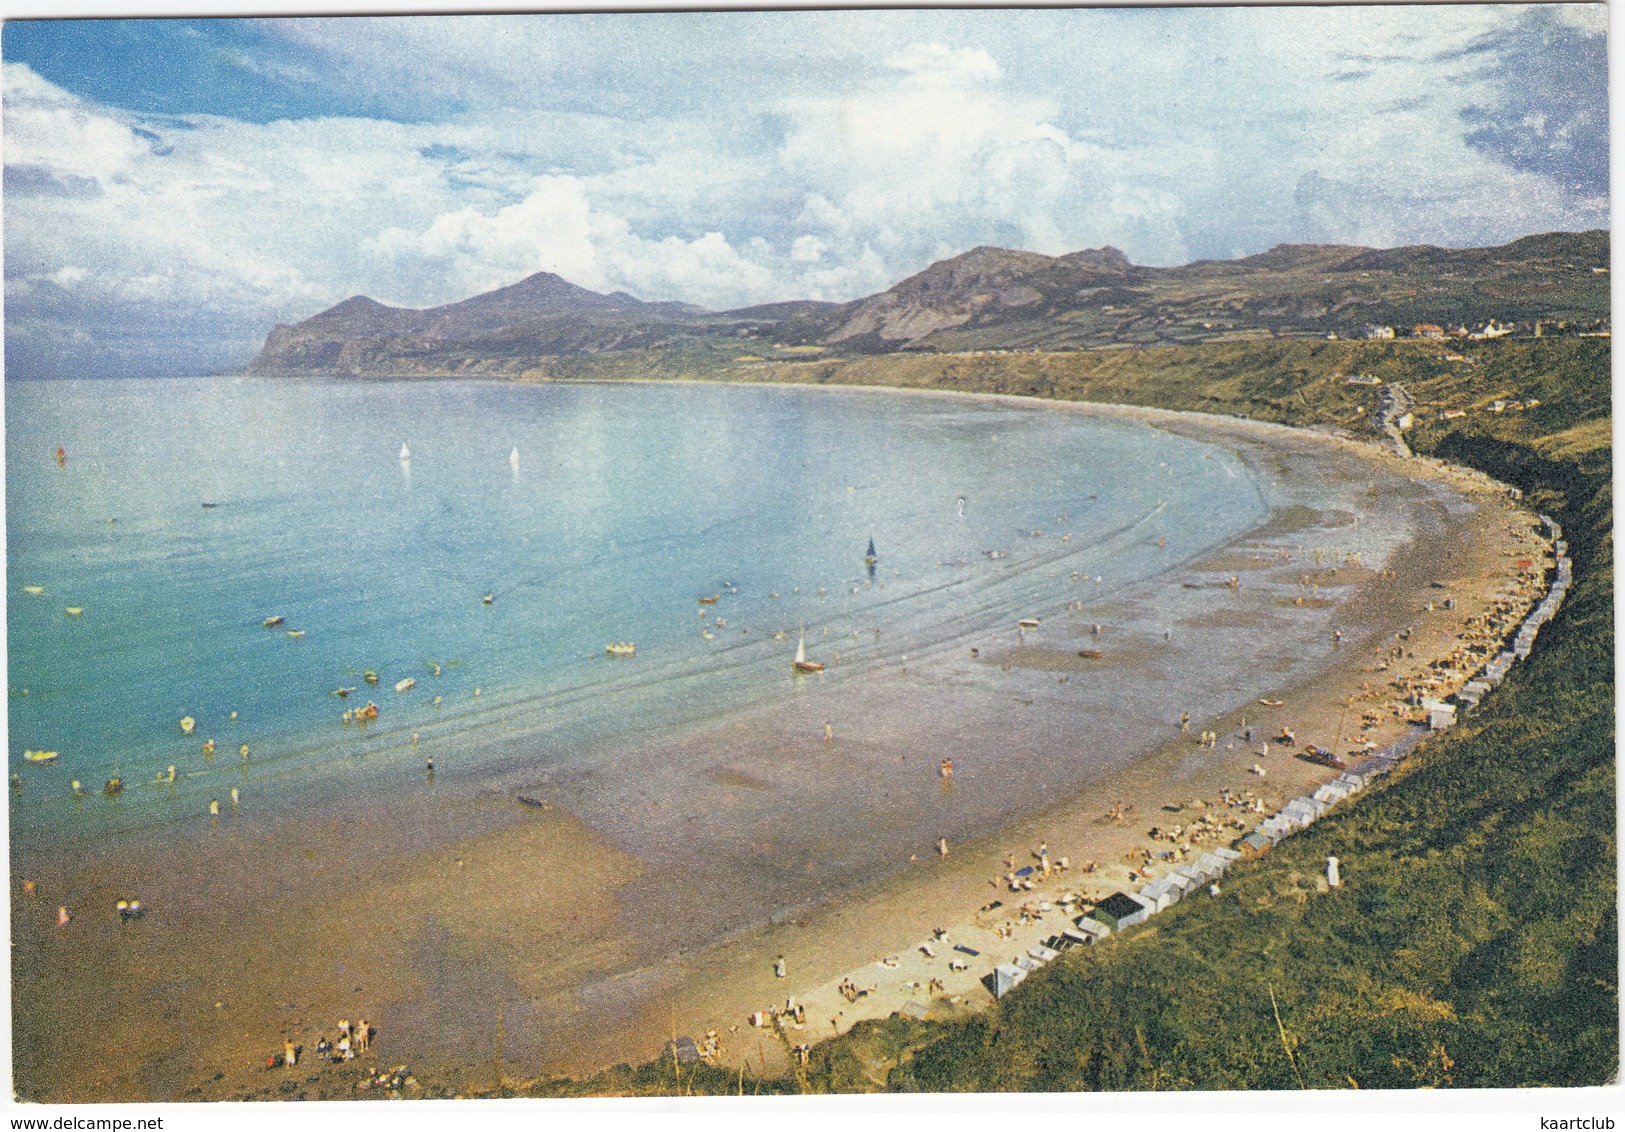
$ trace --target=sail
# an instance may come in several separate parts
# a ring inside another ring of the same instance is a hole
[[[519,452],[516,446],[511,451],[509,459],[511,464],[517,466],[519,462]]]
[[[876,551],[873,538],[871,537],[868,544],[866,557],[872,560],[876,558]]]
[[[400,452],[399,459],[404,460],[410,460],[410,453],[407,444],[403,443]]]
[[[803,635],[798,641],[798,647],[795,662],[798,664],[804,664],[806,660],[805,651],[805,640]]]

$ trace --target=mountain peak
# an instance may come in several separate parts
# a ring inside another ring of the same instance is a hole
[[[397,309],[389,307],[365,295],[358,294],[347,299],[321,313],[321,316],[339,316],[362,315]]]

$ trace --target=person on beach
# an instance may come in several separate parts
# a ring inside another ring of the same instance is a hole
[[[781,955],[776,958],[774,965],[775,978],[787,978],[787,969],[785,956]]]
[[[1182,713],[1180,724],[1181,723],[1181,732],[1188,732],[1191,718],[1189,711]]]
[[[371,1025],[364,1017],[358,1023],[355,1029],[356,1041],[356,1048],[358,1052],[364,1052],[368,1050],[370,1045]]]
[[[824,721],[824,739],[827,744],[831,742],[833,737],[832,726],[829,721]]]
[[[292,1040],[286,1040],[284,1044],[284,1051],[283,1064],[288,1068],[292,1069],[297,1065],[298,1055],[298,1048]]]

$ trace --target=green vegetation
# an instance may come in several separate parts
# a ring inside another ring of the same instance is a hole
[[[1019,992],[985,1013],[923,1023],[903,1018],[867,1023],[815,1047],[805,1071],[769,1082],[708,1067],[620,1067],[585,1082],[538,1082],[529,1095],[778,1092],[1506,1087],[1600,1085],[1616,1076],[1619,1062],[1610,393],[1607,342],[1573,339],[1472,344],[1279,342],[1066,355],[900,356],[770,366],[770,377],[1030,394],[1188,408],[1368,431],[1376,387],[1346,384],[1341,375],[1365,372],[1403,383],[1418,403],[1417,450],[1479,468],[1525,489],[1529,503],[1562,522],[1575,559],[1575,584],[1559,617],[1543,630],[1533,656],[1458,727],[1421,745],[1404,767],[1365,795],[1226,878],[1223,895],[1180,904],[1115,944],[1072,952],[1030,977]],[[1538,398],[1534,411],[1491,413],[1484,406],[1498,398]],[[1326,856],[1340,857],[1345,886],[1324,891]],[[1443,408],[1470,409],[1468,417],[1442,422]],[[1443,361],[1446,350],[1472,356],[1473,363]]]

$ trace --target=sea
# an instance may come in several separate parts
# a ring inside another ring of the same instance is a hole
[[[537,766],[669,734],[795,695],[801,681],[857,682],[882,666],[1063,612],[1176,569],[1260,523],[1268,515],[1266,473],[1225,449],[1139,423],[1004,401],[816,388],[666,384],[224,378],[15,381],[5,387],[9,801],[13,847],[57,848],[165,826],[195,828],[206,807],[240,785],[260,813],[290,812],[364,794],[436,757],[467,783],[512,771],[516,736]],[[796,678],[789,663],[802,637],[824,673]],[[59,753],[48,765],[25,760],[27,750]],[[376,720],[343,719],[372,701]]]

